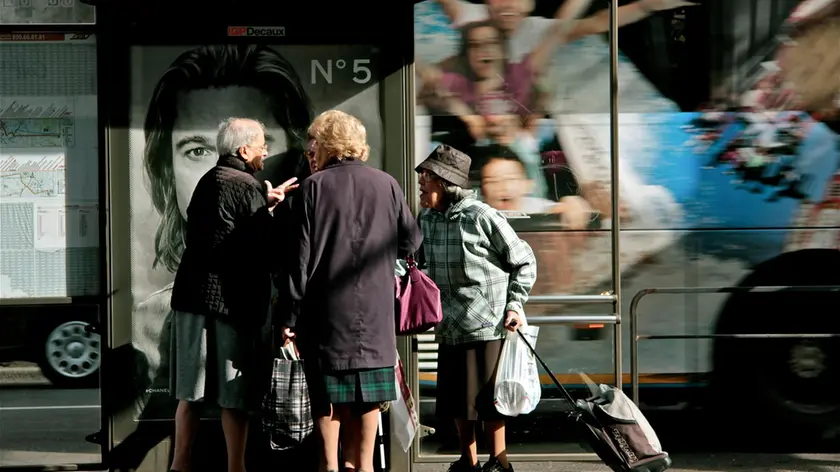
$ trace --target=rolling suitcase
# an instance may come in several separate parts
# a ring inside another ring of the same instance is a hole
[[[573,408],[570,416],[581,429],[587,441],[594,451],[614,472],[660,472],[670,468],[672,462],[667,452],[663,451],[655,432],[636,405],[620,389],[602,384],[597,386],[595,394],[584,400],[574,400],[541,358],[524,335],[517,330],[521,338]]]

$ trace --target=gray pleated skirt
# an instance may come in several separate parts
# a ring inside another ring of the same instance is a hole
[[[176,310],[173,314],[171,334],[170,373],[170,390],[177,399],[192,402],[203,402],[211,406],[246,411],[257,411],[262,393],[259,378],[262,374],[261,341],[259,333],[243,333],[230,324],[215,318]]]

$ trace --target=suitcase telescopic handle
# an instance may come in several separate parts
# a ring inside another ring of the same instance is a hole
[[[553,382],[562,393],[566,400],[574,407],[576,403],[574,399],[563,385],[559,381],[555,375],[539,355],[535,349],[524,334],[520,329],[516,329],[517,333],[528,348],[545,371],[550,377]]]

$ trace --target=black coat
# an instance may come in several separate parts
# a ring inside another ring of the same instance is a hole
[[[298,345],[307,361],[316,357],[323,370],[344,370],[388,367],[396,365],[395,306],[395,290],[394,275],[396,260],[416,251],[422,241],[422,234],[406,202],[402,189],[390,175],[353,159],[333,163],[304,181],[292,204],[291,213],[295,227],[290,246],[294,255],[286,279],[286,310],[280,310],[278,324],[294,328],[298,336]]]
[[[264,258],[272,252],[267,246],[272,220],[263,186],[253,175],[253,171],[242,159],[232,156],[222,156],[214,167],[200,179],[195,189],[187,211],[187,226],[184,252],[174,282],[171,301],[171,309],[224,318],[234,324],[260,326],[266,322],[271,290],[271,263]]]

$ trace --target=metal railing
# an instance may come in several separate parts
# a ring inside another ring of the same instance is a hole
[[[678,295],[691,294],[712,294],[721,293],[725,294],[746,293],[770,293],[784,291],[789,293],[802,292],[840,292],[840,286],[831,286],[750,286],[738,287],[732,286],[710,287],[688,287],[648,288],[638,291],[631,300],[629,311],[629,323],[631,342],[630,350],[631,360],[631,388],[633,401],[638,405],[640,384],[639,377],[639,364],[638,341],[643,340],[707,339],[729,338],[738,339],[775,339],[798,338],[829,338],[840,337],[840,333],[770,333],[748,334],[718,334],[696,335],[638,335],[638,305],[644,297],[654,294]]]
[[[612,257],[612,268],[613,290],[596,295],[550,295],[529,297],[527,304],[544,305],[585,304],[611,304],[613,313],[608,315],[578,315],[574,314],[533,316],[528,318],[529,323],[546,325],[557,324],[582,324],[586,323],[599,324],[613,324],[617,326],[614,330],[614,357],[615,387],[621,389],[623,385],[623,371],[621,350],[622,346],[621,328],[617,327],[621,324],[620,266],[618,257]],[[619,235],[617,221],[611,228],[614,256],[620,250],[618,241]]]
[[[561,315],[544,315],[527,317],[528,323],[540,325],[581,324],[589,323],[594,324],[619,324],[621,318],[616,314],[591,315],[587,314],[582,315],[576,314],[565,314]],[[611,304],[615,302],[615,297],[610,291],[596,295],[547,295],[530,297],[526,305],[560,305],[567,304],[571,305],[590,304]],[[436,371],[437,348],[432,331],[428,332],[417,336],[417,349],[418,367],[421,372]]]
[[[547,326],[569,324],[588,323],[619,324],[621,318],[617,315],[581,315],[572,314],[568,315],[546,315],[527,317],[527,323],[539,326]],[[583,453],[529,453],[523,454],[511,453],[507,455],[512,459],[523,461],[554,461],[558,460],[573,461],[594,461],[599,460],[597,455],[593,453],[581,452]],[[448,454],[427,454],[419,453],[414,458],[415,462],[446,462],[455,460],[460,456]],[[430,434],[434,434],[434,429],[421,424],[421,433],[415,437],[415,450],[419,451],[419,444],[423,437]],[[417,349],[427,352],[432,349],[424,349],[421,344]],[[575,296],[549,296],[557,299]],[[616,325],[615,331],[620,331]],[[580,303],[594,303],[585,301]],[[418,336],[429,336],[424,334]]]
[[[616,299],[615,295],[611,293],[604,293],[597,295],[553,295],[531,296],[529,298],[527,304],[542,305],[569,304],[612,304]]]

